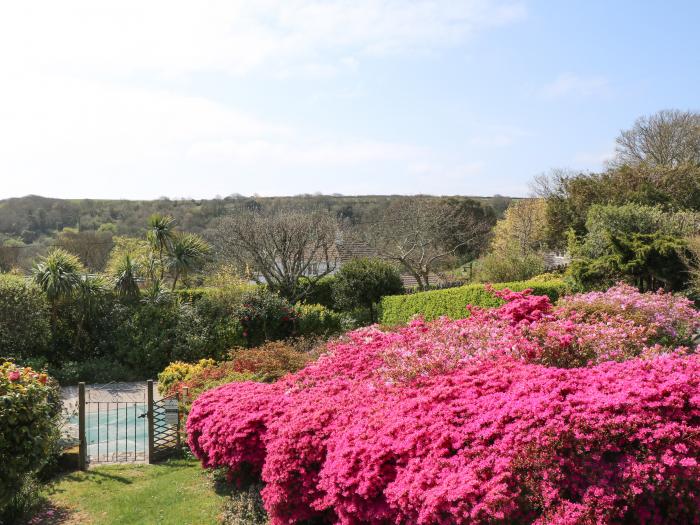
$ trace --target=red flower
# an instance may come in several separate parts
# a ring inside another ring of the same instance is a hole
[[[15,382],[20,380],[20,372],[16,370],[12,370],[14,371],[10,371],[8,375],[8,379],[12,382]]]
[[[38,381],[42,384],[46,384],[48,379],[48,376],[45,374],[40,374],[38,377]]]

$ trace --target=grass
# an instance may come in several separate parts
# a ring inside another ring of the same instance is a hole
[[[227,496],[226,491],[217,491],[210,474],[203,470],[194,459],[177,459],[154,465],[119,465],[96,467],[86,472],[71,473],[60,478],[47,487],[45,495],[49,502],[48,515],[41,523],[119,525],[145,524],[174,525],[199,525],[216,524]],[[51,514],[56,519],[48,519]]]

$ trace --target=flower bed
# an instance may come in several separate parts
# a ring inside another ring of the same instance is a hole
[[[496,293],[506,304],[493,310],[473,309],[469,319],[425,323],[419,320],[391,333],[368,327],[348,334],[346,340],[330,344],[327,356],[271,385],[247,382],[227,385],[203,393],[193,405],[188,422],[189,445],[206,467],[227,467],[232,479],[263,479],[262,496],[273,524],[299,523],[308,520],[330,523],[413,523],[417,524],[494,523],[580,524],[591,523],[693,523],[700,509],[700,358],[681,346],[700,325],[700,315],[683,299],[664,294],[642,295],[619,287],[599,296],[577,296],[554,307],[546,297],[506,291]],[[639,324],[653,303],[668,317],[647,325]],[[578,306],[604,300],[605,310]]]

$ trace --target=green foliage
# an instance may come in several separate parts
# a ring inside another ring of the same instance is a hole
[[[40,259],[33,269],[33,277],[34,281],[44,292],[50,301],[54,302],[59,299],[68,297],[74,293],[80,285],[81,275],[85,270],[78,257],[61,249],[53,249],[44,257]]]
[[[246,341],[246,346],[252,347],[258,345],[267,340],[278,340],[291,336],[294,332],[296,313],[291,305],[287,300],[263,287],[258,287],[255,291],[246,293],[242,297],[242,304],[234,311],[234,316],[242,326],[243,330],[242,334]]]
[[[505,250],[503,251],[489,253],[478,261],[475,277],[478,281],[487,282],[505,282],[527,280],[541,273],[545,270],[544,260],[541,254],[532,252],[522,254],[517,250]]]
[[[572,228],[580,237],[586,233],[586,223],[590,208],[596,204],[617,206],[634,203],[650,206],[661,206],[667,210],[700,210],[700,166],[692,164],[685,164],[674,166],[650,166],[643,163],[633,166],[622,165],[601,173],[553,173],[548,180],[544,180],[541,188],[547,202],[547,216],[548,238],[550,244],[561,246],[565,238],[565,232]]]
[[[174,290],[180,277],[186,283],[190,273],[201,269],[209,256],[211,251],[210,246],[199,235],[188,233],[177,233],[172,236],[169,246],[166,265],[173,279],[172,288]]]
[[[48,461],[54,452],[59,433],[59,416],[61,407],[60,394],[56,385],[44,375],[27,368],[19,368],[10,362],[0,362],[0,456],[3,465],[0,471],[0,522],[4,522],[3,517],[13,512],[13,507],[17,505],[17,498],[23,495],[24,487],[31,483],[33,475]]]
[[[377,258],[359,258],[350,261],[341,267],[336,275],[333,290],[334,303],[340,307],[346,309],[361,307],[368,308],[371,322],[375,322],[374,305],[384,296],[400,293],[403,287],[399,272],[392,264]]]
[[[339,333],[343,330],[346,315],[333,311],[319,304],[299,304],[295,306],[297,324],[296,331],[298,335],[307,336],[328,336]]]
[[[33,356],[46,354],[50,337],[50,330],[47,301],[45,296],[37,286],[30,283],[19,277],[4,275],[0,275],[0,329],[0,357],[22,360]]]
[[[590,208],[586,224],[587,232],[582,241],[570,240],[570,250],[574,258],[568,272],[583,289],[608,287],[621,279],[637,286],[641,290],[663,287],[674,290],[682,289],[689,278],[685,264],[687,247],[682,238],[694,232],[698,214],[687,212],[668,212],[659,207],[630,203],[619,206],[607,205],[595,205]]]
[[[502,301],[486,291],[484,285],[476,284],[455,288],[384,297],[380,304],[380,324],[391,326],[408,322],[416,315],[422,315],[425,319],[430,320],[443,316],[455,319],[468,317],[467,304],[482,307],[493,307],[501,305]],[[528,288],[532,288],[534,294],[548,295],[553,302],[566,292],[567,287],[563,281],[552,281],[543,282],[531,280],[529,281],[509,282],[494,284],[495,289],[509,288],[514,291],[521,291]]]
[[[687,247],[683,240],[658,233],[649,234],[634,233],[630,234],[610,234],[609,243],[604,254],[596,258],[585,257],[574,260],[569,270],[576,282],[585,288],[605,288],[617,281],[623,280],[635,285],[642,291],[654,290],[662,286],[666,289],[676,291],[684,288],[688,279],[688,275],[683,256]]]
[[[119,296],[129,299],[134,299],[139,297],[138,276],[140,272],[138,263],[132,259],[131,255],[127,253],[116,263],[114,270],[114,289]]]
[[[694,232],[698,218],[698,214],[691,212],[667,212],[659,206],[649,206],[631,203],[618,206],[610,205],[595,205],[590,208],[586,222],[586,232],[584,244],[577,250],[577,254],[591,258],[595,258],[610,252],[611,246],[611,236],[658,233],[671,236],[684,237]]]
[[[305,303],[312,304],[318,304],[328,308],[334,309],[335,307],[333,296],[333,287],[336,279],[334,275],[328,275],[311,283],[307,277],[302,277],[300,280],[299,288],[308,290],[303,300]]]

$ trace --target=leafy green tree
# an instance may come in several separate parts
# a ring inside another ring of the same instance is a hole
[[[502,282],[528,279],[544,271],[544,260],[541,253],[546,243],[546,202],[542,199],[523,199],[513,204],[506,210],[503,218],[497,222],[493,232],[493,237],[488,254],[480,260],[477,269],[477,276],[479,280],[491,282]]]
[[[139,292],[138,280],[139,268],[138,262],[134,261],[129,253],[125,253],[120,260],[116,262],[113,275],[114,289],[120,297],[131,299],[138,298]]]
[[[78,290],[85,270],[78,257],[60,248],[52,250],[35,265],[32,274],[34,282],[43,290],[49,300],[54,303],[60,299],[70,297]]]
[[[172,238],[168,248],[167,262],[166,263],[172,277],[172,291],[176,286],[179,278],[186,282],[188,275],[192,272],[201,269],[211,252],[209,244],[196,234],[188,234],[176,233]]]
[[[397,294],[403,292],[403,287],[399,272],[393,264],[377,258],[359,258],[350,261],[341,267],[337,273],[333,285],[333,292],[334,302],[341,308],[349,309],[358,308],[367,308],[372,323],[376,322],[375,305],[383,296]]]
[[[158,253],[158,258],[160,266],[160,279],[163,280],[165,268],[164,258],[168,251],[173,240],[174,236],[175,219],[171,216],[158,214],[157,213],[150,216],[148,222],[148,227],[147,238],[151,245],[154,251]]]
[[[629,234],[611,234],[609,248],[605,254],[597,258],[581,258],[574,260],[570,268],[570,273],[579,284],[587,288],[606,287],[619,280],[625,280],[635,285],[642,291],[648,291],[662,287],[668,290],[680,290],[684,288],[689,278],[685,263],[684,254],[687,249],[686,243],[681,239],[659,233],[646,234],[638,233]]]

